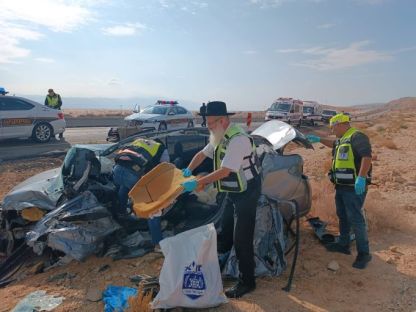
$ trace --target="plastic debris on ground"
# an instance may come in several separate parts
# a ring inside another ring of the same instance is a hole
[[[154,246],[148,233],[142,233],[137,231],[127,236],[126,237],[125,233],[114,233],[111,239],[112,243],[107,249],[104,256],[111,257],[115,260],[132,258],[141,257],[148,253],[153,251]]]
[[[46,294],[46,291],[40,290],[31,293],[19,302],[11,312],[22,312],[45,311],[51,311],[60,305],[63,301],[65,297],[56,297]]]
[[[104,312],[123,311],[129,306],[128,301],[129,297],[136,296],[139,291],[135,288],[125,287],[119,286],[109,285],[103,293]]]

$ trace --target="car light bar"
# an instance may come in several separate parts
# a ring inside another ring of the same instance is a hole
[[[176,101],[171,101],[159,100],[158,99],[157,104],[166,105],[176,105],[179,103]]]

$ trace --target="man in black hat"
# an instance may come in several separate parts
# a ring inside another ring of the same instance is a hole
[[[208,102],[206,111],[207,123],[210,134],[210,143],[201,151],[196,154],[187,168],[183,170],[183,175],[188,178],[194,169],[198,166],[208,157],[213,159],[214,171],[203,177],[185,182],[181,185],[189,192],[202,190],[207,184],[214,183],[218,191],[228,193],[228,204],[223,215],[223,232],[219,246],[220,252],[229,251],[234,243],[241,278],[236,285],[225,292],[226,296],[230,298],[238,298],[255,289],[253,240],[254,232],[257,202],[261,191],[261,184],[255,147],[253,140],[240,126],[231,123],[229,116],[234,114],[227,112],[226,104],[220,101]],[[236,216],[234,228],[234,213]]]

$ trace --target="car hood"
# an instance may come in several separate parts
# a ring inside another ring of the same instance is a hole
[[[31,207],[36,207],[47,210],[52,210],[56,208],[55,204],[62,192],[63,184],[61,172],[61,168],[56,168],[38,174],[15,186],[4,198],[2,204],[2,208],[5,210],[20,210]]]
[[[134,120],[145,120],[154,119],[158,117],[160,117],[163,115],[154,114],[150,114],[137,113],[130,115],[124,118],[126,119],[123,119],[127,121]]]
[[[301,132],[296,129],[290,125],[284,122],[276,120],[272,120],[267,122],[263,124],[251,133],[251,135],[256,136],[262,137],[268,141],[273,147],[276,150],[280,149],[290,142],[292,141],[301,145],[307,148],[313,149],[312,145]]]

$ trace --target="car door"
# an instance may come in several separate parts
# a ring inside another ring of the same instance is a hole
[[[2,138],[10,138],[31,137],[33,128],[33,123],[36,117],[36,106],[23,100],[19,98],[9,97],[1,97],[0,99],[1,105],[0,103],[2,130]]]
[[[178,106],[176,108],[177,116],[178,128],[187,128],[189,120],[188,119],[187,110],[182,107]]]
[[[176,106],[170,106],[167,111],[166,120],[167,125],[169,130],[178,128],[177,119],[177,113]]]

